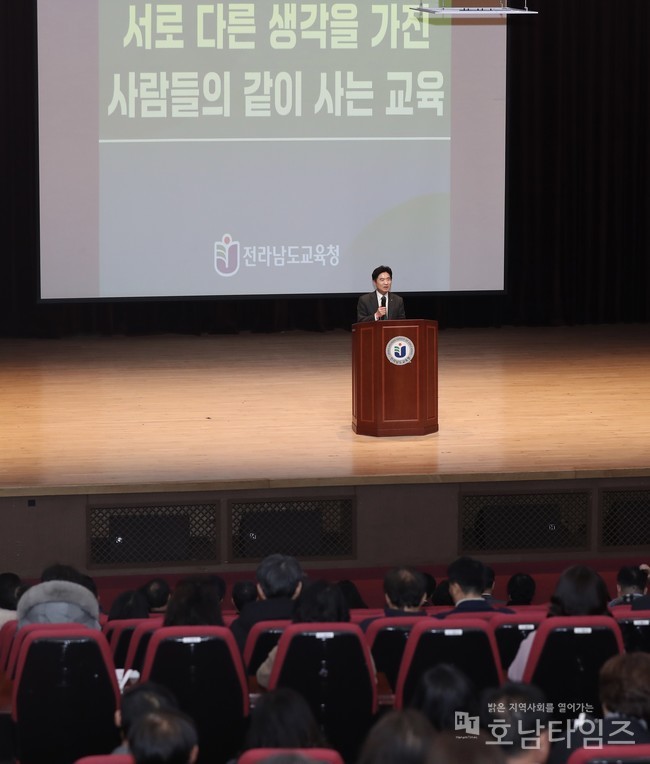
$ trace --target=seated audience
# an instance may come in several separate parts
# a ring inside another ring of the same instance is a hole
[[[445,606],[454,607],[454,602],[450,593],[450,587],[448,579],[443,579],[436,587],[431,598],[431,605],[438,607]]]
[[[93,629],[100,630],[99,617],[99,605],[95,596],[85,587],[80,584],[65,580],[49,580],[30,587],[20,598],[17,605],[18,628],[35,623],[78,623]]]
[[[397,617],[409,615],[416,616],[428,616],[427,612],[423,609],[426,598],[426,580],[422,573],[413,568],[405,567],[401,567],[388,570],[384,576],[383,588],[386,606],[384,610],[384,617]],[[374,618],[369,618],[362,622],[361,627],[365,631]]]
[[[564,764],[573,750],[588,746],[593,748],[595,739],[602,745],[626,744],[633,748],[633,744],[650,744],[650,732],[648,726],[650,722],[650,653],[635,652],[613,656],[605,662],[599,671],[599,697],[602,705],[603,719],[580,719],[573,721],[571,731],[563,730],[564,739],[553,743],[551,751],[550,764]]]
[[[420,712],[413,709],[400,711],[391,711],[384,715],[371,729],[363,745],[357,764],[426,764],[431,761],[431,748],[434,737],[434,731],[429,722]]]
[[[536,590],[536,583],[531,575],[524,573],[516,573],[511,576],[507,584],[507,591],[508,599],[506,604],[516,606],[532,604]]]
[[[108,616],[108,621],[126,619],[146,619],[149,615],[149,604],[144,594],[138,590],[132,590],[120,593],[115,599],[109,611]]]
[[[631,604],[636,600],[646,595],[648,572],[638,566],[624,566],[619,569],[617,576],[617,597],[609,602],[609,606],[612,607],[627,604]]]
[[[550,752],[549,721],[544,694],[536,686],[516,683],[511,683],[484,692],[481,701],[480,719],[482,727],[492,745],[497,744],[501,749],[508,764],[544,764],[547,760]]]
[[[220,591],[217,585],[210,576],[196,576],[179,581],[168,602],[163,622],[164,626],[183,626],[204,625],[223,626]]]
[[[433,605],[432,599],[437,586],[435,577],[431,574],[422,570],[421,572],[425,579],[426,585],[426,594],[425,605]]]
[[[298,601],[293,621],[297,623],[332,622],[350,622],[349,611],[343,595],[337,585],[323,581],[316,581],[305,587]],[[256,675],[258,683],[261,687],[267,687],[278,650],[276,645],[258,669]]]
[[[244,606],[239,616],[230,626],[242,653],[249,632],[254,624],[262,621],[293,618],[295,600],[299,597],[302,587],[303,571],[297,559],[288,555],[275,554],[265,557],[258,566],[256,572],[258,599]]]
[[[561,616],[610,615],[608,608],[608,595],[606,586],[602,578],[591,568],[581,565],[576,565],[567,569],[561,574],[554,592],[551,598],[547,617]],[[508,678],[512,681],[518,682],[522,679],[527,661],[535,638],[535,632],[531,632],[521,643],[514,660],[508,670]]]
[[[171,589],[167,581],[162,578],[155,578],[140,587],[140,591],[147,599],[149,610],[152,615],[165,614],[169,599],[171,595]]]
[[[464,672],[455,666],[447,663],[441,663],[429,669],[421,676],[410,704],[412,708],[420,711],[430,721],[435,731],[455,730],[456,712],[463,712],[472,716],[478,716],[478,704],[474,685]]]
[[[455,606],[453,610],[438,614],[434,616],[441,619],[453,614],[464,614],[470,616],[474,613],[491,611],[511,613],[512,611],[506,608],[494,606],[482,597],[485,580],[485,566],[478,560],[467,557],[461,557],[450,564],[447,571],[447,576],[449,583],[449,591]]]
[[[231,599],[233,605],[238,614],[240,613],[244,606],[249,603],[257,601],[258,596],[255,582],[246,580],[247,581],[238,581],[233,585]]]
[[[115,725],[119,728],[122,744],[111,753],[116,754],[129,753],[127,738],[133,724],[141,717],[151,712],[157,711],[178,710],[178,703],[174,695],[167,687],[151,682],[145,682],[128,687],[123,693],[120,708],[115,711]]]
[[[494,569],[484,564],[485,581],[484,579],[484,589],[482,593],[482,597],[493,605],[503,605],[504,602],[495,598],[494,593],[496,578]]]
[[[16,574],[11,572],[0,573],[0,627],[7,622],[16,619],[16,610],[18,598],[18,591],[22,584],[20,577]]]
[[[307,701],[297,692],[289,688],[280,688],[261,695],[251,712],[250,722],[244,745],[244,750],[256,748],[311,748],[328,747],[325,739]]]
[[[127,738],[129,750],[137,764],[194,764],[198,756],[198,737],[195,724],[189,717],[179,711],[169,710],[151,712],[137,719],[131,728]]]
[[[343,594],[349,609],[367,609],[367,605],[363,599],[356,585],[353,581],[347,579],[337,582],[337,585]]]

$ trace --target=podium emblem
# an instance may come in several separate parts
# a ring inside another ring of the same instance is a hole
[[[415,353],[415,348],[414,344],[408,337],[402,336],[397,336],[388,341],[386,345],[385,352],[387,359],[392,363],[396,365],[403,365],[411,362]]]

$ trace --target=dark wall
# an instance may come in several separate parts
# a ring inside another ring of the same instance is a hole
[[[509,19],[508,148],[506,219],[507,292],[499,295],[455,295],[407,298],[408,315],[439,319],[440,327],[632,322],[650,321],[649,273],[650,177],[650,58],[646,53],[650,14],[648,0],[625,0],[625,6],[615,9],[605,0],[531,0],[529,4],[540,16]],[[349,326],[354,319],[354,298],[179,301],[111,303],[38,304],[35,18],[34,0],[4,0],[0,5],[0,145],[4,204],[0,208],[0,336],[57,336],[75,333],[119,333],[277,331],[289,329],[323,330]]]

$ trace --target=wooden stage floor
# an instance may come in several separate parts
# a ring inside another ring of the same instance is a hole
[[[350,334],[345,332],[220,336],[86,337],[55,340],[0,340],[0,496],[172,491],[391,483],[462,482],[650,475],[650,325],[619,326],[445,330],[439,336],[439,432],[425,437],[375,438],[355,435],[351,428]]]

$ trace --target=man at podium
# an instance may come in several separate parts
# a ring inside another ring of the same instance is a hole
[[[403,300],[400,296],[390,292],[392,284],[392,270],[389,266],[381,265],[372,270],[372,278],[375,288],[373,292],[361,296],[358,301],[357,310],[357,322],[366,322],[382,320],[395,320],[406,319]]]

